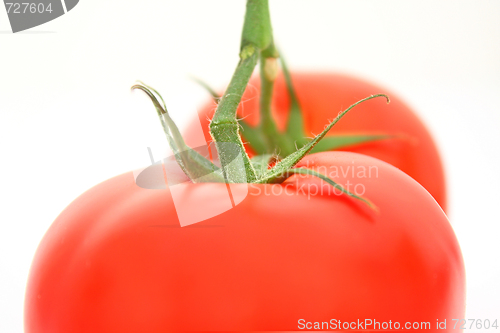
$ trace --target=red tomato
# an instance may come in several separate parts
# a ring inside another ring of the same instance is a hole
[[[337,74],[317,73],[291,73],[298,99],[303,111],[306,133],[311,136],[318,134],[323,130],[327,123],[352,104],[368,96],[378,93],[384,93],[390,96],[391,102],[388,106],[384,99],[375,99],[362,103],[341,119],[327,135],[352,134],[402,134],[403,138],[384,140],[349,147],[343,150],[365,154],[385,161],[397,167],[415,179],[429,191],[443,209],[446,209],[446,190],[443,168],[437,148],[430,134],[416,114],[396,96],[385,89],[351,77]],[[252,125],[257,125],[259,120],[259,78],[253,77],[243,97],[237,114]],[[283,76],[279,75],[276,81],[273,96],[273,112],[279,128],[284,130],[290,107],[290,102]],[[199,113],[206,140],[211,140],[208,130],[208,125],[215,109],[215,103],[210,103],[201,109]],[[192,126],[187,132],[188,141],[196,127]]]
[[[464,269],[460,249],[447,217],[427,191],[410,177],[389,164],[367,156],[345,152],[327,152],[308,156],[299,164],[327,174],[340,184],[372,200],[379,209],[378,214],[359,201],[332,192],[332,187],[313,177],[295,176],[281,185],[250,185],[249,195],[233,209],[200,223],[181,228],[168,189],[151,190],[138,187],[131,172],[121,175],[99,184],[82,195],[63,211],[47,232],[37,250],[30,272],[25,301],[25,333],[87,332],[100,333],[203,331],[299,330],[302,322],[346,322],[369,319],[382,323],[430,322],[430,332],[444,332],[436,329],[436,318],[440,321],[464,317]],[[225,184],[189,184],[194,194],[209,196]],[[205,202],[201,201],[195,209],[202,209]]]

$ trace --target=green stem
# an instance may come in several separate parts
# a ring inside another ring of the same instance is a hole
[[[260,114],[261,118],[259,127],[267,147],[267,153],[271,153],[279,144],[280,135],[271,113],[271,106],[274,83],[277,76],[278,70],[277,60],[278,56],[278,52],[274,45],[272,33],[272,29],[267,0],[249,0],[247,3],[247,14],[242,36],[242,46],[253,41],[254,44],[259,46],[260,52],[260,78],[261,82],[260,95]]]
[[[293,140],[291,140],[286,136],[279,133],[276,123],[272,115],[271,107],[272,103],[273,91],[275,81],[278,74],[278,61],[279,53],[274,44],[272,38],[268,47],[260,51],[260,78],[261,82],[260,93],[260,111],[261,121],[259,130],[265,139],[267,147],[266,153],[283,153],[288,154],[296,150]],[[281,149],[281,151],[276,150]]]
[[[286,134],[290,137],[295,141],[300,141],[306,137],[304,129],[303,113],[299,103],[295,89],[293,85],[290,73],[284,57],[280,55],[280,60],[282,67],[283,73],[285,80],[290,101],[290,112],[286,130]],[[287,155],[293,152],[294,151],[289,151]]]
[[[257,63],[260,51],[267,49],[272,42],[272,33],[268,2],[267,0],[248,0],[247,5],[241,43],[240,60],[227,89],[220,101],[210,125],[210,133],[216,145],[220,161],[224,171],[233,182],[239,182],[243,183],[252,182],[257,179],[256,174],[249,157],[245,150],[239,134],[239,127],[236,116],[237,109],[249,80]],[[231,163],[239,153],[243,158],[243,171],[238,163]]]
[[[261,82],[260,93],[260,118],[261,116],[260,124],[261,130],[265,137],[268,150],[276,149],[275,147],[279,146],[277,140],[280,136],[271,112],[271,106],[274,83],[277,75],[277,67],[276,54],[274,46],[273,44],[267,49],[262,51],[260,55],[260,78]],[[267,151],[267,153],[272,153],[272,151]]]
[[[248,45],[252,45],[261,50],[266,49],[272,42],[272,32],[269,9],[268,0],[247,0],[246,11],[241,43],[241,51]]]
[[[226,91],[219,102],[218,106],[209,127],[211,136],[214,140],[219,156],[221,164],[229,179],[238,183],[245,183],[254,181],[256,178],[255,172],[250,161],[250,159],[245,151],[239,132],[239,126],[236,117],[236,110],[253,71],[257,63],[258,53],[254,46],[249,45],[240,54],[241,59]],[[241,153],[243,160],[244,170],[240,170],[233,162],[236,153]],[[228,150],[228,143],[233,143],[233,148]],[[236,148],[239,152],[235,151]]]
[[[294,174],[298,174],[309,175],[319,178],[340,191],[345,194],[361,201],[368,205],[372,210],[378,211],[378,208],[371,201],[366,198],[359,196],[345,188],[328,177],[314,170],[305,168],[292,168],[287,171],[287,177]]]

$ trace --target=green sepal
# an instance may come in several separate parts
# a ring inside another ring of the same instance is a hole
[[[393,139],[401,136],[396,135],[382,134],[360,134],[356,135],[338,135],[326,137],[316,144],[316,145],[311,151],[311,153],[314,153],[350,147],[361,144],[366,143],[382,140]]]
[[[285,172],[293,167],[307,154],[311,151],[314,147],[339,120],[354,107],[363,102],[378,97],[385,97],[388,104],[390,100],[388,96],[383,94],[376,94],[363,99],[353,104],[340,114],[318,135],[305,145],[279,162],[260,179],[257,181],[260,183],[282,183],[287,177]]]
[[[280,56],[280,61],[282,68],[288,93],[290,100],[290,110],[289,117],[286,128],[286,134],[294,141],[301,141],[306,135],[304,131],[304,126],[303,115],[292,81],[291,76],[286,63],[283,57],[284,56]]]
[[[207,91],[212,97],[215,102],[218,103],[221,97],[209,84],[202,80],[196,77],[192,76],[191,75],[191,79]]]
[[[361,201],[368,205],[372,210],[378,211],[378,208],[369,200],[361,196],[359,196],[349,191],[339,184],[334,181],[328,177],[316,171],[310,169],[304,168],[293,168],[287,171],[288,176],[295,174],[300,174],[311,175],[319,178],[339,190],[343,193],[351,197]]]
[[[178,164],[189,179],[195,183],[200,182],[225,182],[224,176],[221,170],[209,160],[188,146],[183,139],[179,129],[169,115],[164,101],[160,94],[154,89],[139,81],[139,83],[131,87],[132,90],[137,89],[146,93],[153,103],[159,116],[167,138],[170,147],[175,157]],[[161,99],[163,106],[159,103],[157,96]]]

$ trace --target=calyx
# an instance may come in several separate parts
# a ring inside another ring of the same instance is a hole
[[[346,194],[365,203],[372,208],[376,208],[370,201],[349,191],[325,175],[310,169],[295,167],[299,161],[309,153],[320,150],[327,150],[348,144],[384,139],[384,135],[349,137],[324,137],[327,133],[343,116],[357,105],[371,99],[382,97],[389,103],[388,95],[381,94],[371,95],[353,104],[338,115],[322,132],[312,139],[306,139],[303,125],[302,114],[286,64],[281,57],[281,63],[291,101],[290,116],[285,133],[279,133],[270,112],[273,86],[276,77],[278,53],[274,45],[267,0],[248,0],[240,52],[240,60],[225,92],[218,100],[217,109],[210,123],[209,129],[220,160],[220,167],[188,146],[183,139],[178,128],[169,115],[165,104],[160,94],[153,88],[141,82],[131,87],[145,92],[153,103],[160,118],[170,146],[181,169],[195,183],[201,180],[211,182],[269,184],[279,184],[295,174],[303,174],[317,177]],[[244,122],[237,120],[236,112],[242,96],[254,69],[260,59],[261,95],[260,105],[261,123],[258,127],[252,127]],[[249,141],[258,155],[252,158],[246,153],[240,134],[240,129],[244,130],[245,139]],[[281,158],[269,153],[279,148],[285,157]],[[234,163],[236,155],[240,159],[240,163]]]

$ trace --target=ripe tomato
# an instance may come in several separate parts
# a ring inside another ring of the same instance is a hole
[[[47,232],[37,250],[30,272],[25,301],[25,333],[53,332],[134,333],[140,332],[205,331],[298,330],[301,318],[307,322],[373,320],[381,322],[430,322],[433,332],[444,332],[436,329],[436,319],[464,318],[464,269],[460,249],[446,216],[428,192],[409,176],[389,164],[367,156],[346,152],[325,152],[308,156],[298,165],[325,173],[340,184],[372,200],[379,209],[376,213],[359,201],[332,192],[333,187],[313,177],[295,176],[280,185],[250,185],[248,196],[231,210],[197,224],[181,228],[168,189],[144,189],[136,185],[132,173],[123,174],[97,185],[79,197],[62,212]],[[188,184],[193,194],[209,196],[225,184]],[[200,201],[195,209],[203,209],[204,202]]]
[[[378,93],[384,93],[390,96],[391,102],[388,106],[383,99],[374,99],[359,105],[342,119],[327,135],[364,134],[395,134],[403,137],[351,146],[342,150],[350,151],[368,155],[385,161],[397,167],[415,179],[429,191],[443,209],[446,209],[446,192],[444,172],[438,151],[432,138],[422,122],[408,106],[396,96],[385,89],[352,77],[337,74],[319,73],[298,73],[291,74],[299,102],[302,108],[306,132],[311,137],[321,132],[329,120],[335,118],[339,112],[356,102],[368,96]],[[259,78],[253,77],[243,97],[238,112],[239,117],[244,119],[251,125],[257,125],[259,121]],[[273,114],[279,129],[284,130],[290,108],[290,101],[283,76],[279,75],[275,83],[273,95]],[[208,130],[208,124],[215,110],[215,103],[210,103],[200,109],[199,116],[206,140],[211,140]],[[195,129],[194,124],[187,131],[188,142]]]

